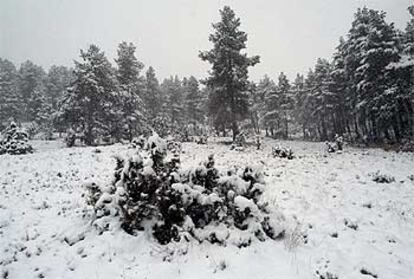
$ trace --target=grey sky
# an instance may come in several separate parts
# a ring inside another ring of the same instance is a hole
[[[386,11],[388,21],[394,22],[398,28],[404,28],[409,18],[407,8],[413,0],[272,0],[235,0],[231,1],[199,0],[147,0],[0,0],[0,57],[9,59],[18,64],[28,59],[47,68],[54,64],[73,66],[72,60],[79,58],[79,49],[87,47],[89,43],[95,43],[103,49],[113,63],[118,43],[124,40],[133,42],[137,47],[137,56],[146,66],[153,65],[160,79],[176,73],[181,77],[192,75],[200,78],[205,76],[209,66],[198,58],[199,50],[209,50],[208,34],[212,31],[211,24],[219,19],[218,10],[225,5],[230,5],[242,21],[242,29],[249,33],[248,53],[261,55],[261,63],[249,71],[251,78],[256,81],[266,73],[274,79],[282,70],[292,78],[296,72],[306,72],[308,68],[313,66],[318,57],[330,58],[340,36],[347,33],[357,7],[365,6]]]

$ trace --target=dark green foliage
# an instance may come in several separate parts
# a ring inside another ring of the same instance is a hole
[[[0,140],[0,155],[5,154],[17,155],[31,153],[33,152],[33,148],[28,142],[28,138],[27,134],[23,131],[13,122],[1,133],[2,137]]]
[[[167,154],[166,143],[155,134],[147,140],[146,148],[152,162],[144,162],[139,154],[126,160],[118,158],[114,182],[109,188],[99,190],[93,185],[88,185],[89,193],[86,201],[94,206],[98,220],[109,215],[120,216],[122,228],[128,233],[133,234],[140,230],[148,229],[161,244],[193,238],[201,242],[205,240],[215,243],[224,244],[228,241],[232,230],[236,229],[247,232],[247,237],[242,240],[235,240],[239,246],[245,246],[252,242],[252,236],[262,241],[268,238],[274,239],[281,234],[282,230],[274,226],[269,214],[266,203],[262,203],[260,198],[263,191],[263,179],[261,174],[248,167],[237,173],[230,171],[225,175],[221,175],[215,167],[213,155],[209,157],[208,161],[187,172],[182,172],[179,167],[180,161],[177,155],[173,156],[167,160]],[[224,235],[218,232],[224,229],[228,232]]]
[[[120,124],[118,120],[119,112],[117,109],[117,98],[118,90],[114,70],[102,51],[95,45],[91,45],[87,51],[81,50],[81,54],[82,62],[75,61],[74,80],[68,91],[65,95],[61,104],[61,113],[60,117],[69,125],[76,130],[83,132],[85,136],[85,143],[88,145],[94,144],[99,136],[111,135],[115,136],[120,129]]]
[[[0,130],[8,122],[10,118],[14,118],[15,121],[19,113],[19,108],[21,108],[21,104],[19,104],[18,87],[17,72],[15,67],[12,62],[0,58]]]
[[[230,7],[226,6],[220,11],[221,17],[221,21],[212,25],[216,32],[210,35],[209,39],[213,44],[213,49],[200,53],[200,58],[212,64],[212,70],[209,77],[205,82],[210,91],[208,111],[210,116],[230,126],[233,132],[233,141],[239,131],[238,122],[244,119],[248,116],[248,97],[247,90],[249,85],[248,80],[248,67],[253,66],[259,62],[259,56],[248,57],[242,50],[246,49],[247,34],[239,29],[240,25],[240,19],[236,17],[234,12]]]
[[[144,79],[139,75],[144,66],[135,56],[136,47],[131,43],[122,42],[119,45],[117,52],[118,56],[116,62],[118,67],[117,70],[116,75],[119,87],[119,93],[115,102],[118,112],[116,116],[119,122],[113,134],[118,139],[125,138],[131,141],[133,137],[143,131],[143,129],[147,121],[144,111],[144,104],[142,98],[144,95]]]

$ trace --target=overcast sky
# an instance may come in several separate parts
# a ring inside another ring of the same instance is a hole
[[[122,41],[132,41],[137,47],[137,58],[147,66],[153,65],[160,80],[174,73],[181,77],[192,75],[202,79],[210,66],[198,58],[198,51],[211,48],[207,35],[212,31],[211,23],[219,20],[219,9],[226,5],[230,5],[242,20],[242,29],[248,33],[248,54],[261,56],[261,63],[250,70],[250,77],[256,81],[266,73],[274,79],[282,70],[292,78],[296,72],[306,72],[308,68],[313,66],[318,57],[330,58],[341,35],[345,35],[349,29],[356,9],[364,5],[387,12],[387,20],[394,23],[399,28],[404,28],[409,18],[407,8],[413,0],[255,0],[235,0],[231,1],[201,0],[53,0],[0,0],[0,57],[9,59],[18,64],[28,59],[47,68],[54,64],[72,66],[74,59],[79,59],[79,48],[85,48],[91,43],[95,43],[103,49],[112,62],[116,54],[117,45]]]

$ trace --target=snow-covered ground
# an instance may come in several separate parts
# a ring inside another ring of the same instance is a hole
[[[273,208],[286,216],[286,237],[279,241],[254,242],[250,247],[240,249],[231,245],[226,247],[192,242],[185,247],[179,246],[172,256],[173,249],[156,244],[145,232],[135,238],[118,229],[99,235],[90,223],[83,197],[85,181],[94,181],[99,184],[110,184],[115,163],[111,155],[128,153],[126,145],[116,145],[96,148],[88,147],[66,148],[59,142],[33,142],[37,153],[19,156],[0,155],[0,265],[3,278],[259,278],[347,278],[414,278],[414,154],[400,154],[374,149],[367,150],[348,148],[341,154],[326,154],[323,143],[281,142],[285,146],[291,145],[297,158],[292,160],[271,157],[271,147],[275,142],[268,139],[260,151],[250,146],[245,152],[231,151],[228,145],[213,143],[207,145],[183,144],[182,164],[185,169],[204,160],[213,152],[219,168],[250,165],[260,167],[266,175],[267,188],[265,195]],[[376,171],[396,177],[393,183],[377,183],[371,180]]]

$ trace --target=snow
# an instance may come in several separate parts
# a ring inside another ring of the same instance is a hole
[[[258,211],[258,209],[256,205],[253,201],[246,198],[242,196],[236,196],[234,200],[234,202],[239,210],[241,211],[245,211],[246,208],[248,208],[252,211]]]
[[[126,234],[114,223],[108,231],[101,233],[91,225],[92,210],[85,202],[86,185],[92,181],[99,185],[111,183],[115,164],[114,155],[130,153],[126,145],[99,147],[102,153],[96,153],[92,147],[64,148],[61,142],[31,142],[36,151],[32,154],[18,156],[0,155],[0,266],[3,277],[6,273],[9,278],[265,278],[320,278],[316,272],[324,276],[328,273],[341,278],[374,278],[360,273],[372,273],[381,278],[414,278],[414,180],[414,154],[389,152],[377,149],[357,149],[346,146],[341,154],[327,154],[324,143],[315,143],[275,141],[265,139],[263,151],[249,146],[242,152],[230,150],[228,145],[213,143],[202,145],[184,142],[181,163],[184,169],[191,170],[214,152],[216,165],[221,170],[242,168],[247,165],[263,170],[265,183],[263,197],[280,216],[273,221],[281,224],[280,231],[285,230],[285,237],[278,241],[253,242],[251,246],[240,249],[233,245],[224,247],[207,243],[177,243],[166,246],[158,245],[147,231],[134,236]],[[278,144],[291,147],[297,157],[292,160],[273,158],[270,147]],[[376,183],[371,175],[378,172],[396,178],[391,183]],[[225,238],[228,232],[224,226],[217,237]],[[173,184],[178,189],[185,191],[179,184]],[[242,231],[238,237],[247,237]]]

